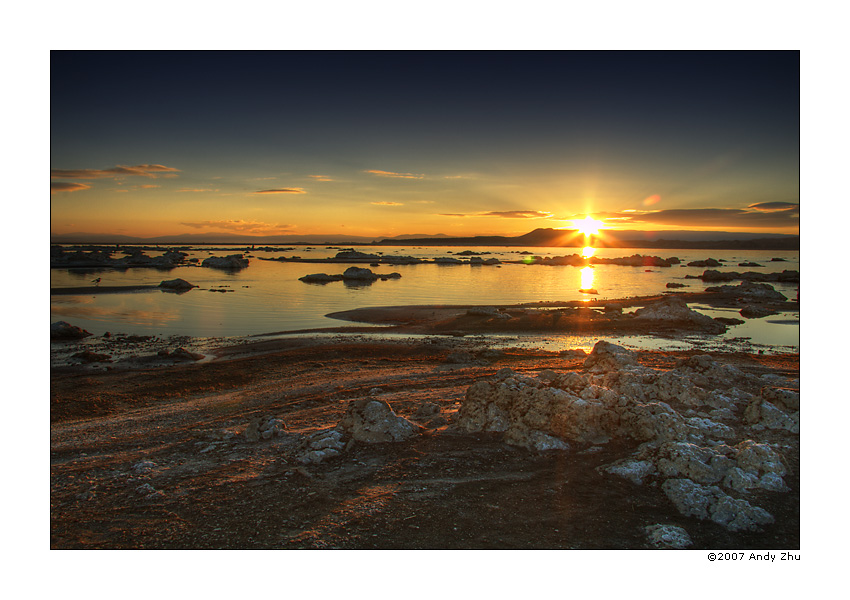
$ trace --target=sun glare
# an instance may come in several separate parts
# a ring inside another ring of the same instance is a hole
[[[605,226],[603,222],[596,220],[589,216],[587,216],[582,220],[574,220],[573,222],[577,229],[586,236],[598,234],[599,230]]]
[[[581,257],[582,256],[584,258],[588,258],[592,257],[595,253],[596,249],[590,246],[588,246],[583,248]]]

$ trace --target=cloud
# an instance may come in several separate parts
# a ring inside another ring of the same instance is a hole
[[[800,204],[787,202],[764,202],[749,205],[748,208],[754,210],[768,212],[773,212],[798,209]]]
[[[375,202],[371,202],[372,205],[389,206],[403,206],[403,203],[387,201],[377,201]]]
[[[746,227],[761,228],[782,228],[799,227],[799,204],[777,202],[752,205],[745,209],[724,208],[674,209],[641,212],[601,213],[594,214],[595,217],[608,221],[617,221],[618,226],[623,226],[651,224],[692,228],[707,227],[715,228],[719,227],[736,228]]]
[[[141,176],[155,178],[161,174],[172,175],[181,171],[178,169],[156,164],[145,164],[147,165],[127,166],[119,165],[115,167],[107,169],[79,169],[75,170],[51,169],[51,178],[68,179],[103,179],[116,178],[126,176]]]
[[[301,188],[280,188],[276,189],[259,190],[252,193],[256,194],[298,194],[307,193]]]
[[[308,176],[316,181],[325,182],[329,182],[334,181],[333,179],[327,176],[321,175],[308,175]]]
[[[291,232],[294,226],[290,225],[272,224],[263,222],[236,220],[223,220],[213,221],[192,222],[181,222],[182,225],[198,229],[213,229],[229,231],[233,231],[241,233],[266,234],[275,234]]]
[[[384,177],[396,178],[415,179],[423,179],[425,175],[419,174],[405,173],[401,173],[391,172],[379,170],[367,170],[364,172]]]
[[[198,188],[183,188],[176,190],[179,192],[188,192],[192,193],[199,192],[218,192],[220,189]]]
[[[516,211],[493,211],[467,214],[461,213],[443,213],[438,216],[459,217],[495,217],[502,218],[525,219],[543,219],[554,218],[551,212],[535,211],[526,211],[518,210]]]
[[[72,182],[51,182],[51,192],[71,192],[83,190],[92,188],[88,184]]]

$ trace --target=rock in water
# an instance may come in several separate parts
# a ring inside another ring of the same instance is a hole
[[[323,273],[317,273],[315,274],[309,274],[299,278],[299,280],[308,283],[320,283],[322,284],[342,280],[342,275],[331,275]]]
[[[224,257],[210,257],[205,259],[201,264],[202,267],[216,268],[221,269],[241,269],[246,268],[249,264],[249,260],[245,258],[244,259],[242,254],[235,254]]]
[[[192,284],[183,279],[178,278],[171,280],[165,280],[160,283],[158,287],[171,291],[187,291],[198,286]]]
[[[345,270],[343,274],[343,280],[366,281],[374,281],[378,279],[378,275],[374,274],[370,269],[352,266]]]

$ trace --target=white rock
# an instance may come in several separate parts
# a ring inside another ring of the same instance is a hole
[[[625,459],[604,467],[604,471],[624,478],[638,485],[642,484],[644,478],[654,473],[656,469],[652,462],[644,460]]]
[[[685,529],[677,526],[660,524],[644,527],[651,543],[658,548],[671,549],[684,549],[693,545],[691,538]]]
[[[702,520],[710,520],[725,527],[731,531],[759,531],[761,526],[774,522],[773,516],[763,509],[752,505],[745,500],[733,498],[716,486],[703,486],[685,478],[669,479],[662,484],[662,489],[682,515],[695,517]]]
[[[406,419],[395,414],[387,402],[370,397],[350,402],[346,415],[345,415],[337,427],[344,433],[347,438],[366,443],[395,442],[406,440],[416,436],[421,432],[422,427]]]

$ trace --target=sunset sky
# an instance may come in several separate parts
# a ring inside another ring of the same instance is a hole
[[[224,232],[254,235],[346,234],[379,237],[404,234],[517,235],[542,227],[568,228],[589,214],[613,228],[647,230],[680,229],[799,233],[800,69],[798,52],[110,52],[51,52],[51,234],[78,232],[147,236]]]

